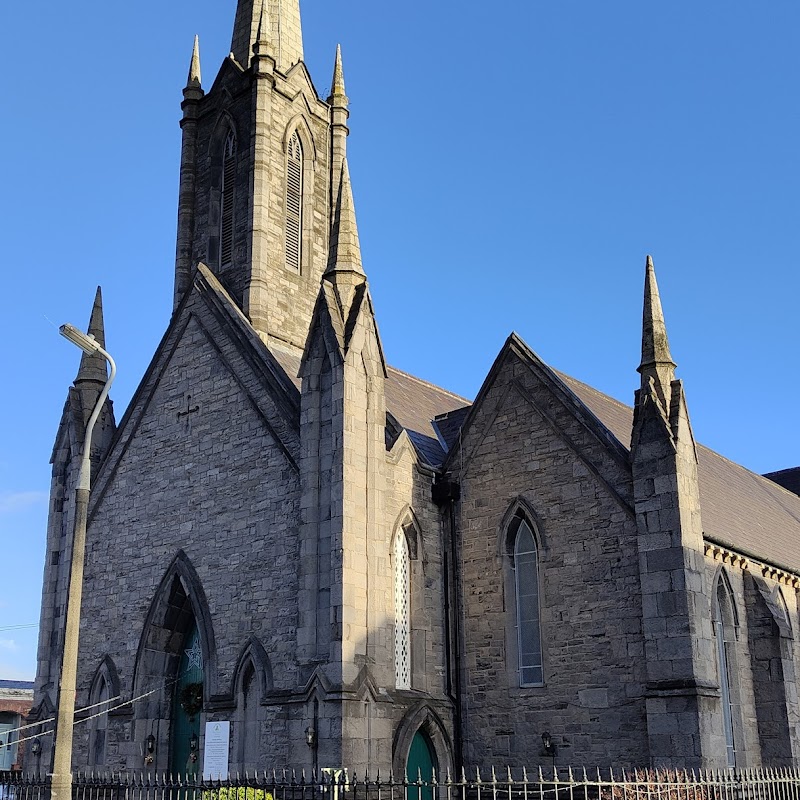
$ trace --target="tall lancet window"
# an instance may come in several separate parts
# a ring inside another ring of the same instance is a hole
[[[234,216],[234,196],[236,161],[236,139],[234,133],[230,130],[225,141],[223,152],[223,160],[221,198],[220,229],[220,266],[223,267],[233,263]]]
[[[538,548],[532,531],[525,519],[520,518],[514,542],[514,577],[516,594],[518,659],[520,686],[542,685],[543,681],[543,672],[540,621],[538,559]]]
[[[288,268],[299,272],[301,267],[302,247],[302,208],[303,186],[303,154],[302,145],[296,130],[290,138],[287,157],[286,229],[285,237],[286,245],[286,263]]]
[[[106,761],[106,754],[108,719],[109,686],[104,676],[100,675],[92,688],[91,697],[92,713],[94,717],[90,727],[89,760],[90,766],[104,766]]]
[[[395,657],[396,689],[411,689],[410,626],[410,562],[408,545],[405,535],[401,530],[395,536],[393,557],[394,562],[395,604]]]
[[[729,648],[733,646],[736,638],[735,633],[736,618],[735,607],[730,586],[724,573],[719,573],[714,600],[715,624],[715,634],[717,650],[717,663],[720,688],[723,731],[725,736],[727,765],[732,768],[736,766],[736,756],[734,735],[733,707]]]

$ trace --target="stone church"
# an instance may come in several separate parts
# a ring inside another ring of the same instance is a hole
[[[770,481],[695,443],[684,385],[676,377],[652,261],[646,262],[641,365],[632,409],[549,367],[516,335],[509,336],[473,402],[392,368],[383,349],[361,251],[346,155],[349,115],[341,53],[336,54],[330,97],[320,99],[304,63],[299,0],[238,0],[231,49],[210,88],[204,90],[196,44],[183,103],[174,314],[137,391],[119,423],[108,402],[91,443],[93,472],[81,630],[74,762],[76,769],[202,771],[206,722],[230,722],[230,769],[340,767],[399,775],[471,765],[664,765],[711,767],[800,765],[797,671],[800,662],[800,498],[788,488],[797,470]],[[85,354],[68,395],[55,443],[33,722],[52,717],[57,697],[73,524],[73,495],[86,421],[107,376],[103,358]],[[104,343],[103,304],[98,290],[88,330]],[[45,765],[53,738],[43,736]]]

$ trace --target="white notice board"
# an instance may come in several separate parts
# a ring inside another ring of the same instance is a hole
[[[223,722],[206,722],[205,729],[204,757],[203,762],[203,779],[228,780],[230,728],[230,721]]]

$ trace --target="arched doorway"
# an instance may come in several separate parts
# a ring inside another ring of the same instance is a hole
[[[435,751],[429,738],[425,732],[420,729],[415,733],[410,746],[406,764],[406,777],[409,784],[419,783],[428,784],[427,786],[419,786],[409,785],[407,800],[433,800],[433,791],[430,785],[433,777],[434,771],[438,772],[438,766]]]
[[[174,775],[194,775],[199,772],[200,717],[203,703],[203,657],[197,625],[193,620],[184,637],[184,644],[180,657],[173,695],[170,734],[170,772]]]

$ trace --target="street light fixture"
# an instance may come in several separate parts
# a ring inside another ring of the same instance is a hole
[[[87,519],[91,482],[91,445],[93,430],[116,374],[116,363],[95,338],[84,333],[70,324],[65,324],[58,329],[62,335],[89,355],[99,353],[109,364],[110,372],[87,423],[84,436],[82,457],[75,494],[75,520],[69,589],[66,612],[65,633],[59,697],[56,735],[54,743],[54,765],[52,779],[52,800],[71,800],[72,790],[72,776],[71,769],[76,691],[78,649],[85,553]]]
[[[67,323],[60,326],[59,330],[60,334],[77,346],[87,354],[91,355],[102,350],[102,348],[93,335],[85,334],[73,325]]]

